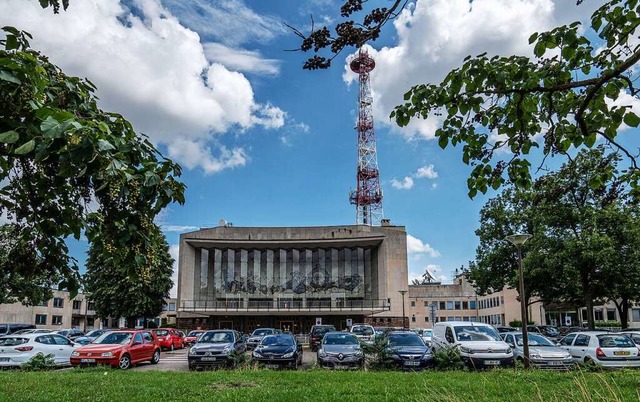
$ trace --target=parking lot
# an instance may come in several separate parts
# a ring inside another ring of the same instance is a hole
[[[171,351],[163,351],[159,363],[155,365],[148,363],[142,363],[133,368],[133,370],[140,371],[154,370],[163,371],[188,371],[188,360],[187,358],[188,348]],[[303,355],[303,364],[298,368],[304,370],[313,366],[316,361],[316,353],[305,347]],[[247,356],[250,360],[251,352],[247,352]]]

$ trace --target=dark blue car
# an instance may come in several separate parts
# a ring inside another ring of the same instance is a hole
[[[302,345],[298,343],[294,336],[290,334],[277,334],[275,335],[269,335],[265,336],[253,351],[252,356],[252,360],[270,367],[283,367],[287,366],[296,370],[302,362],[303,354]]]
[[[417,370],[434,367],[434,359],[430,349],[419,335],[411,331],[393,331],[386,334],[384,338],[384,342],[386,346],[382,353],[384,361],[394,365],[405,370]]]

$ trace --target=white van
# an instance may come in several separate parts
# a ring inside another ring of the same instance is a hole
[[[510,346],[502,340],[495,328],[487,324],[475,322],[453,321],[437,322],[434,327],[431,345],[434,351],[448,347],[458,347],[463,361],[471,368],[508,367],[514,366],[514,355]]]

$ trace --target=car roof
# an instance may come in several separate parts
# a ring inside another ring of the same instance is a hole
[[[616,334],[615,333],[604,331],[575,331],[567,334],[566,336],[573,334],[580,334],[595,335],[614,334]]]
[[[395,331],[390,331],[385,334],[385,336],[396,335],[407,334],[419,336],[417,333],[409,330],[403,331],[402,330],[398,331],[394,330]]]
[[[27,334],[16,334],[18,335],[12,334],[0,336],[0,338],[18,338],[16,337],[25,338],[29,338],[29,339],[41,336],[52,335],[56,335],[61,336],[60,334],[52,333],[31,333]]]
[[[492,325],[484,323],[479,322],[465,321],[443,321],[435,324],[436,325],[441,325],[462,326],[476,326],[489,327],[494,328]]]

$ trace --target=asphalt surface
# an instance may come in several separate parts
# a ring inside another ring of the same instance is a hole
[[[155,365],[148,363],[141,363],[131,369],[135,371],[188,371],[188,360],[187,358],[188,348],[171,351],[162,351],[159,363]],[[298,368],[303,370],[312,367],[316,362],[316,353],[307,348],[305,348],[303,352],[303,364]],[[250,352],[247,352],[247,357],[250,358]]]

